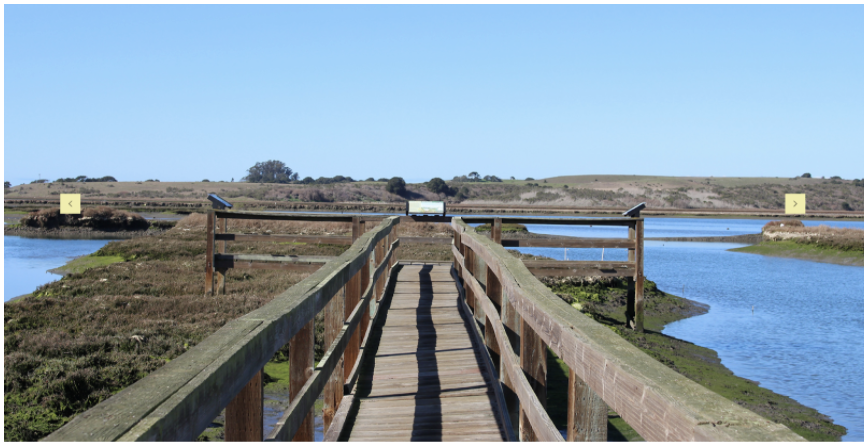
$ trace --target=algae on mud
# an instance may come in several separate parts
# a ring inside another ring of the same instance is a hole
[[[786,240],[782,241],[767,241],[751,246],[730,249],[729,251],[736,252],[757,254],[765,256],[800,259],[833,264],[859,266],[864,266],[864,253],[856,250],[840,250],[832,248],[819,246],[814,244],[804,244],[791,240]]]

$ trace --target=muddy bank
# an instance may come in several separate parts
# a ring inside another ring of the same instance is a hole
[[[728,242],[752,244],[756,244],[762,241],[762,234],[746,234],[742,235],[721,236],[701,237],[670,237],[660,238],[646,237],[644,241],[655,241],[678,242]]]
[[[161,228],[150,228],[142,230],[102,229],[97,229],[85,227],[73,227],[51,228],[28,227],[19,225],[4,226],[4,235],[12,235],[35,238],[85,239],[124,239],[149,236],[154,236],[162,234],[165,230]]]
[[[864,266],[864,253],[857,251],[846,251],[817,246],[812,244],[803,244],[790,240],[781,241],[763,242],[758,244],[745,247],[729,249],[729,251],[736,252],[757,254],[765,256],[799,259],[823,263],[854,266]]]

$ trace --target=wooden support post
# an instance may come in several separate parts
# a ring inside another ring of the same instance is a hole
[[[358,217],[352,217],[352,243],[357,241],[358,238],[364,233],[361,229],[361,219]]]
[[[324,393],[323,421],[324,425],[325,434],[332,422],[336,412],[341,404],[344,392],[345,374],[343,366],[344,362],[344,355],[338,363],[333,373],[325,386]],[[336,339],[341,331],[346,316],[344,306],[346,289],[344,286],[331,300],[328,304],[325,311],[325,335],[324,340],[325,346],[330,346]]]
[[[538,400],[545,407],[546,405],[546,383],[547,363],[546,346],[538,334],[522,319],[521,324],[521,340],[520,363],[524,373]],[[539,439],[533,430],[524,410],[520,407],[519,427],[520,441],[535,441]]]
[[[499,312],[486,312],[485,341],[496,369],[500,367],[500,348],[495,335],[493,331],[490,318],[498,318]],[[502,287],[498,278],[487,265],[486,272],[486,295],[500,310],[501,306],[502,291]]]
[[[361,297],[361,277],[362,269],[351,278],[346,286],[346,292],[344,312],[344,320],[347,320],[359,302]],[[360,342],[361,342],[359,330],[355,329],[344,352],[344,371],[343,378],[347,378],[354,366],[359,355]]]
[[[306,381],[312,376],[314,368],[314,320],[307,323],[289,342],[289,399],[292,401],[296,399]],[[294,437],[293,441],[314,441],[314,410],[310,410]]]
[[[519,314],[513,306],[509,302],[506,290],[502,290],[501,315],[502,322],[509,341],[514,351],[518,356],[521,349],[520,329],[521,323],[521,319]],[[518,396],[515,391],[514,384],[502,363],[500,370],[500,377],[506,406],[510,416],[510,420],[513,426],[514,433],[518,433],[518,428],[520,409]]]
[[[635,230],[636,238],[635,260],[636,264],[635,289],[634,298],[634,330],[639,332],[643,331],[644,321],[644,249],[643,245],[644,241],[644,220],[641,219],[637,221]]]
[[[635,277],[627,277],[627,296],[625,313],[626,327],[635,328],[634,318],[635,319]],[[635,221],[628,227],[628,239],[632,240],[636,240],[636,225]],[[636,262],[636,249],[628,249],[628,261],[633,263],[638,266]]]
[[[206,295],[213,295],[214,251],[214,245],[215,239],[214,235],[215,223],[215,214],[213,211],[209,211],[207,215],[205,232],[206,238],[205,265],[205,280],[204,289]]]
[[[220,295],[225,295],[226,291],[225,283],[226,284],[225,278],[227,270],[227,268],[217,270],[216,275],[216,293]],[[227,218],[217,219],[217,224],[219,227],[219,233],[227,233]],[[226,251],[226,247],[227,241],[219,241],[218,250],[220,254],[224,254]]]
[[[574,370],[570,370],[569,378],[568,399],[567,441],[607,441],[608,409],[604,401],[584,382],[576,375]]]
[[[473,250],[467,247],[464,247],[463,258],[464,256],[464,267],[463,271],[473,275]],[[475,310],[475,299],[473,291],[470,285],[466,284],[464,286],[465,290],[466,302],[472,311],[472,315]]]
[[[386,254],[386,240],[383,240],[378,243],[376,247],[375,258],[375,264],[374,268],[378,267],[383,263],[383,259]],[[383,274],[375,283],[375,297],[376,301],[380,301],[381,297],[383,293],[384,283],[386,279]]]
[[[360,272],[361,274],[361,297],[370,286],[370,263],[374,256],[369,256]],[[370,320],[370,314],[371,302],[366,308],[361,319],[359,330],[360,332],[359,337],[361,343],[366,335]],[[375,294],[373,289],[372,295],[374,298]]]
[[[263,389],[262,374],[260,370],[240,392],[229,403],[225,410],[225,441],[263,441]]]
[[[495,217],[493,221],[491,233],[491,240],[497,244],[501,244],[502,232],[502,222],[501,218]]]
[[[486,265],[482,258],[472,251],[472,273],[476,280],[484,285],[486,284]],[[483,307],[483,303],[477,300],[475,294],[475,303],[474,316],[476,321],[480,324],[485,324],[485,316]]]

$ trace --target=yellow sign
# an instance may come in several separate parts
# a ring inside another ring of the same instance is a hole
[[[805,194],[786,194],[785,197],[785,214],[806,214],[805,205]]]
[[[81,214],[81,194],[60,194],[60,214]]]

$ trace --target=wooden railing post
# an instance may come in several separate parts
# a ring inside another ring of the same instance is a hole
[[[520,363],[525,375],[539,402],[546,407],[546,377],[547,369],[546,346],[541,337],[521,318],[521,340]],[[523,408],[520,406],[520,426],[519,433],[521,441],[534,441],[538,439]]]
[[[314,368],[314,319],[306,324],[289,342],[289,400],[294,401],[308,379],[312,376]],[[314,417],[313,410],[310,410],[294,437],[293,441],[314,441]]]
[[[635,292],[636,294],[635,278],[631,276],[626,277],[627,285],[627,296],[625,313],[626,327],[635,328]],[[636,224],[634,220],[628,227],[628,239],[632,240],[636,240]],[[634,249],[628,249],[628,261],[632,263],[635,267],[637,265],[636,258],[636,250],[634,246]]]
[[[359,302],[362,295],[362,289],[361,284],[363,268],[350,278],[346,287],[346,292],[344,310],[344,320],[347,320]],[[344,371],[343,378],[347,378],[356,363],[359,353],[361,338],[359,330],[355,329],[344,352]],[[363,233],[361,229],[366,226],[361,221],[359,217],[354,217],[352,221],[352,242],[356,242]]]
[[[225,283],[226,283],[225,279],[227,270],[226,268],[216,269],[216,293],[220,295],[225,295],[226,291]],[[220,218],[222,219],[217,219],[220,233],[227,233],[227,218]],[[227,241],[219,241],[218,250],[220,254],[224,254],[226,251],[226,247]]]
[[[639,332],[643,331],[644,319],[644,235],[644,219],[639,219],[636,224],[635,234],[636,244],[635,254],[636,268],[635,284],[634,303],[634,330]]]
[[[521,350],[521,319],[519,314],[508,300],[507,291],[502,289],[501,316],[503,326],[508,339],[514,352],[518,357]],[[514,427],[514,432],[518,432],[519,413],[519,400],[512,379],[502,363],[500,370],[500,376],[505,403],[510,416],[510,421]]]
[[[472,251],[472,274],[477,281],[485,285],[486,283],[486,265],[482,258]],[[477,300],[475,295],[474,317],[477,322],[481,324],[485,324],[485,315],[482,301]]]
[[[225,441],[263,441],[263,390],[262,371],[259,371],[235,397],[229,403],[225,410]]]
[[[500,350],[491,322],[493,320],[498,320],[497,312],[486,312],[485,327],[485,339],[487,347],[496,369],[500,368]],[[500,309],[501,307],[502,287],[498,278],[491,269],[487,265],[486,272],[486,296]]]
[[[604,401],[581,379],[576,375],[575,370],[571,369],[569,374],[568,399],[567,441],[607,441],[608,409]]]
[[[215,214],[211,209],[207,215],[205,231],[206,239],[205,264],[205,280],[204,289],[206,295],[213,295],[214,254]]]
[[[341,403],[344,393],[345,374],[344,367],[344,355],[338,363],[325,387],[324,394],[324,404],[323,413],[324,433],[328,430],[332,422],[333,418]],[[341,331],[346,315],[344,306],[345,300],[346,287],[343,287],[331,300],[328,304],[325,311],[325,337],[324,342],[329,347],[336,339]]]
[[[473,271],[474,267],[473,262],[473,251],[468,247],[464,247],[463,257],[464,261],[464,267],[463,272],[467,272],[473,276]],[[466,284],[465,289],[466,302],[472,311],[472,316],[474,311],[476,311],[475,301],[475,297],[472,289],[470,285]]]
[[[360,272],[361,278],[360,286],[361,284],[360,296],[358,296],[358,302],[369,287],[370,281],[370,263],[374,256],[374,246],[373,248],[373,254],[366,259],[363,267]],[[358,353],[359,351],[359,343],[361,343],[366,335],[368,329],[370,318],[370,314],[369,310],[371,307],[371,303],[365,310],[361,319],[359,331]],[[361,236],[365,231],[365,221],[361,220],[360,222]],[[374,295],[374,289],[373,291],[373,297]]]
[[[501,244],[502,234],[502,222],[501,218],[495,217],[493,221],[491,233],[491,240],[497,244]]]

